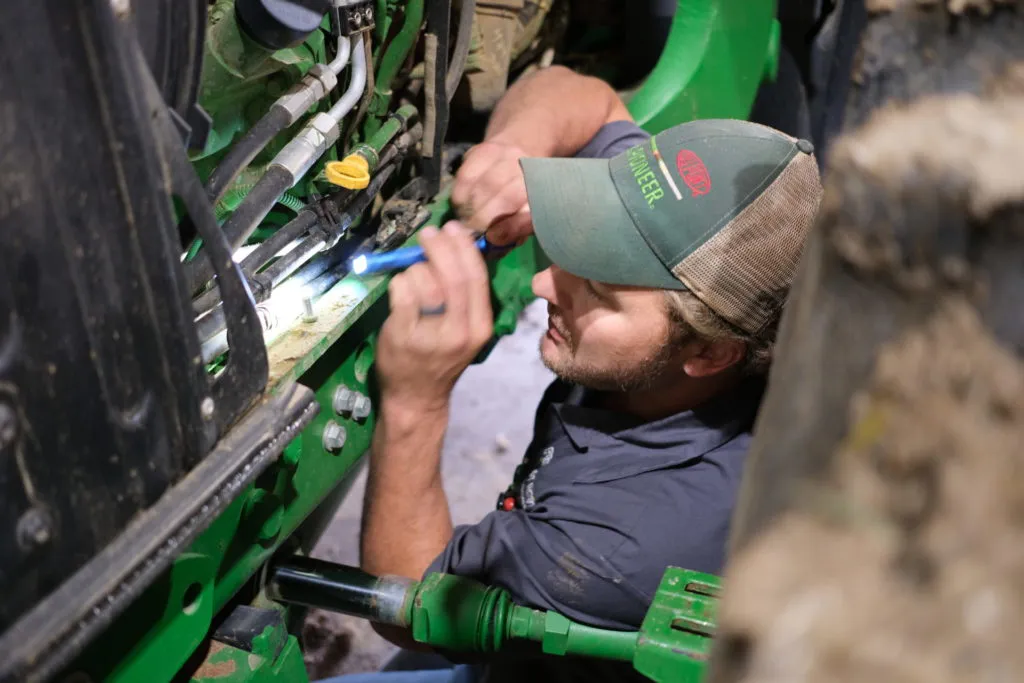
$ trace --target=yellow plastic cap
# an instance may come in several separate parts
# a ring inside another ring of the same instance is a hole
[[[356,190],[366,188],[369,183],[370,177],[368,160],[358,154],[351,154],[342,160],[330,162],[325,166],[325,176],[329,183],[348,189]]]

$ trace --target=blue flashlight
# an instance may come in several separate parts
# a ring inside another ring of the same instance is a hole
[[[410,246],[386,252],[359,255],[351,260],[351,271],[357,275],[369,275],[384,271],[400,270],[426,260],[425,251],[419,246]],[[508,247],[498,247],[489,243],[483,235],[476,240],[475,245],[481,252],[488,253],[507,251]]]

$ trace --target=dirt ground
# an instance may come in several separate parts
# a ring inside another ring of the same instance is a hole
[[[546,302],[534,302],[523,314],[515,334],[500,341],[486,362],[467,371],[455,388],[450,423],[444,445],[442,469],[454,523],[472,523],[493,509],[498,493],[506,487],[531,437],[534,410],[552,375],[540,362],[538,352],[539,339],[547,323]],[[341,674],[377,670],[396,649],[375,634],[365,621],[314,610],[307,621],[305,631],[307,665],[312,679]],[[316,557],[353,565],[358,563],[358,532],[365,480],[365,470],[336,515],[313,553]]]

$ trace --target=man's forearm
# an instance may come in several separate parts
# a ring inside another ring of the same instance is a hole
[[[485,137],[486,141],[498,141],[514,145],[535,156],[571,156],[584,146],[607,122],[631,119],[624,104],[612,88],[600,79],[579,75],[566,68],[556,66],[541,70],[514,84],[502,98],[491,117]]]
[[[440,476],[440,456],[447,419],[447,409],[421,413],[413,413],[387,404],[386,400],[382,403],[381,418],[373,436],[361,532],[361,563],[364,570],[376,574],[393,574],[418,580],[434,558],[442,551],[452,534],[450,515]]]

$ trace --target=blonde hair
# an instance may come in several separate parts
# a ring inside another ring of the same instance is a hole
[[[762,374],[766,372],[772,359],[779,316],[778,315],[756,335],[749,334],[733,325],[713,311],[710,307],[689,291],[665,290],[670,320],[675,328],[675,332],[683,339],[695,337],[704,341],[733,340],[743,342],[746,348],[746,356],[739,366],[743,374]]]

